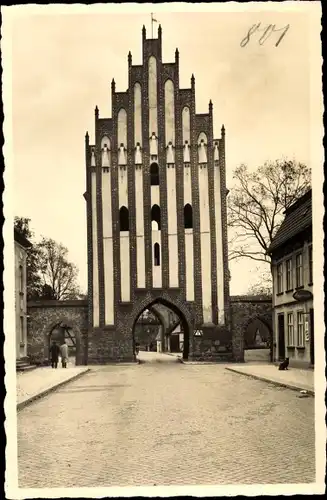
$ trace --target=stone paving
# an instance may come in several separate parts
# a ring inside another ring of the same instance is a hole
[[[293,368],[292,367],[287,370],[282,371],[278,370],[278,365],[259,363],[257,364],[237,364],[228,366],[227,369],[231,371],[250,376],[257,377],[268,382],[279,384],[284,384],[291,388],[310,391],[310,393],[314,393],[314,370]]]
[[[49,366],[45,367],[41,367],[27,372],[26,373],[20,372],[17,373],[16,385],[17,405],[22,405],[32,398],[61,384],[88,370],[88,367],[82,366],[75,366],[69,362],[66,369],[63,369],[59,364],[57,369],[53,369]]]
[[[87,374],[28,406],[18,413],[18,444],[19,486],[27,488],[133,486],[206,484],[211,485],[238,484],[307,483],[315,481],[314,397],[300,399],[295,392],[227,371],[224,365],[184,365],[171,356],[161,356],[156,353],[146,353],[147,362],[126,366],[109,366],[94,368]]]

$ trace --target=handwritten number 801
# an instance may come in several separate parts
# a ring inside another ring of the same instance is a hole
[[[257,23],[259,24],[254,24],[249,30],[247,35],[243,39],[240,44],[241,47],[245,47],[249,42],[252,35],[256,32],[262,32],[263,30],[263,33],[259,40],[259,45],[263,45],[265,42],[271,35],[273,33],[282,31],[282,33],[275,45],[276,47],[279,45],[283,38],[286,34],[290,26],[291,25],[288,25],[282,28],[276,29],[276,26],[271,24],[269,25],[264,29],[260,29],[261,23]]]

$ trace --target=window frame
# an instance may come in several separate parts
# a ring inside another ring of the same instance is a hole
[[[294,313],[292,312],[288,312],[287,315],[287,339],[288,347],[295,347],[294,328]],[[290,322],[289,320],[291,317],[292,321]]]
[[[285,263],[286,279],[286,291],[294,290],[293,289],[293,264],[292,257],[291,257],[287,259],[286,259]],[[288,269],[288,265],[289,263],[289,267]]]
[[[313,246],[311,243],[308,247],[308,260],[309,282],[310,285],[313,284]]]
[[[303,252],[300,252],[295,255],[295,272],[296,288],[304,287],[303,286]],[[301,264],[299,267],[298,263],[298,258],[300,258]],[[299,272],[298,272],[300,269],[300,275]]]
[[[305,347],[305,317],[304,312],[303,310],[299,310],[298,312],[297,310],[297,347]],[[301,331],[302,338],[302,342],[300,342],[300,326],[302,326]],[[299,321],[300,316],[302,318],[302,322]]]
[[[284,290],[283,281],[283,262],[281,262],[277,264],[277,294],[282,294]],[[281,272],[278,271],[281,270]]]

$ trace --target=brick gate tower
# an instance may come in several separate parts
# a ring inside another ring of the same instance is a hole
[[[142,31],[143,57],[142,65],[132,65],[132,54],[128,53],[128,91],[117,93],[113,79],[111,84],[112,102],[111,118],[99,118],[99,108],[95,107],[95,144],[90,146],[88,132],[85,139],[87,189],[85,195],[87,206],[89,331],[88,338],[88,362],[104,362],[133,359],[133,330],[140,313],[155,303],[166,305],[180,316],[184,333],[184,357],[219,357],[222,352],[230,352],[231,337],[229,329],[229,280],[227,258],[226,190],[225,173],[225,131],[223,125],[220,139],[213,138],[213,106],[210,100],[207,114],[197,114],[195,107],[195,80],[192,74],[190,88],[179,89],[179,53],[176,48],[174,63],[162,62],[162,31],[159,25],[158,38],[147,40],[145,26]]]

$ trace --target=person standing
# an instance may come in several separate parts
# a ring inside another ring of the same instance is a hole
[[[60,350],[58,345],[56,343],[54,340],[50,348],[50,354],[51,364],[52,368],[57,368]]]
[[[61,356],[62,362],[62,367],[65,368],[67,367],[68,357],[68,346],[64,340],[63,344],[60,347]]]

